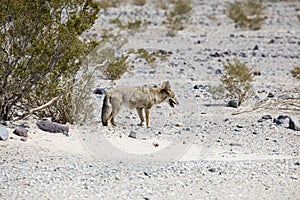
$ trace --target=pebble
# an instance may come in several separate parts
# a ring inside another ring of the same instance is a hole
[[[270,115],[263,115],[262,118],[263,119],[265,120],[272,119],[272,116]]]
[[[300,125],[299,120],[293,117],[290,117],[289,120],[289,124],[288,128],[289,128],[296,131],[300,131]]]
[[[28,130],[22,127],[20,127],[16,128],[13,132],[15,134],[22,137],[28,137]]]
[[[274,94],[270,92],[271,93],[268,93],[267,97],[272,98],[276,97],[275,96]]]
[[[102,88],[96,88],[93,93],[96,94],[97,94],[101,95],[106,94],[106,90]]]
[[[130,137],[134,139],[138,138],[137,137],[137,133],[133,131],[131,131],[128,137]]]
[[[238,102],[235,100],[230,100],[228,103],[228,105],[229,107],[238,108]]]
[[[8,139],[9,133],[7,129],[1,126],[0,127],[0,140],[3,140],[4,141]]]

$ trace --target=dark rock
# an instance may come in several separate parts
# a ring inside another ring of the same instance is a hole
[[[1,126],[0,127],[0,140],[3,140],[4,141],[8,139],[9,133],[7,129]]]
[[[254,71],[253,74],[257,76],[260,76],[261,74],[261,72],[259,71]]]
[[[221,69],[217,69],[215,72],[216,76],[217,75],[223,74],[222,73]]]
[[[278,117],[273,119],[273,123],[275,123],[279,125],[286,123],[289,123],[289,116],[283,115],[279,115]]]
[[[169,53],[165,50],[161,49],[159,49],[159,53],[165,55]]]
[[[201,85],[194,85],[193,89],[194,88],[195,89],[205,89],[207,87],[204,85],[199,84]]]
[[[255,50],[259,50],[259,49],[258,45],[254,45],[256,46],[252,49]]]
[[[238,55],[241,57],[247,57],[247,56],[245,52],[242,52]]]
[[[98,94],[101,95],[106,94],[106,93],[105,89],[101,88],[97,88],[94,90],[94,94]]]
[[[229,107],[238,108],[238,102],[234,100],[230,100],[228,103],[228,105]]]
[[[137,137],[137,133],[133,131],[131,131],[128,137],[130,137],[134,139],[138,138]]]
[[[265,120],[272,119],[272,116],[270,115],[263,115],[262,118],[263,119]]]
[[[236,127],[234,130],[237,132],[241,132],[241,128]]]
[[[68,124],[62,124],[55,122],[53,122],[49,120],[42,120],[38,122],[37,121],[37,125],[41,130],[52,133],[62,133],[68,136],[70,125],[70,124],[66,123]]]
[[[295,166],[296,165],[300,166],[300,162],[295,162]]]
[[[276,96],[274,94],[270,92],[271,93],[268,93],[267,97],[272,98]]]
[[[22,137],[28,137],[28,130],[22,127],[20,127],[16,128],[13,132],[15,134]]]
[[[211,57],[221,57],[222,55],[217,52],[210,54]]]
[[[238,125],[235,127],[239,128],[243,128],[243,125]]]
[[[296,131],[300,131],[300,125],[299,121],[291,117],[289,119],[289,127],[287,128],[289,128]]]
[[[216,172],[216,169],[215,168],[211,168],[207,171],[212,172]]]
[[[269,44],[271,44],[275,43],[275,40],[273,39],[272,38],[269,42]]]

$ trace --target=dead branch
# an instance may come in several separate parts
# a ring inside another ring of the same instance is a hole
[[[41,110],[49,106],[56,101],[59,97],[58,95],[57,97],[55,97],[43,105],[40,106],[36,108],[31,109],[28,114],[33,114],[33,113]]]

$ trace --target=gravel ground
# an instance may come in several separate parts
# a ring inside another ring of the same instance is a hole
[[[101,127],[99,118],[103,95],[94,95],[92,100],[96,106],[91,123],[85,126],[72,126],[69,138],[61,134],[51,134],[43,132],[36,127],[34,119],[23,122],[29,126],[29,138],[25,141],[12,134],[13,129],[9,129],[11,139],[0,143],[0,199],[193,199],[300,199],[300,133],[287,128],[287,124],[277,125],[271,120],[282,114],[299,118],[299,109],[289,109],[273,103],[285,96],[299,98],[299,82],[293,79],[289,71],[300,63],[300,23],[296,17],[300,7],[299,2],[265,2],[267,19],[261,30],[253,31],[236,29],[233,22],[224,14],[225,2],[220,0],[202,1],[193,1],[193,8],[191,20],[186,29],[171,37],[166,36],[168,31],[162,24],[165,11],[154,8],[150,2],[142,7],[125,4],[118,8],[111,8],[106,11],[101,11],[95,25],[88,34],[95,35],[100,38],[99,30],[103,28],[115,27],[108,22],[120,15],[122,19],[144,19],[148,21],[147,28],[136,33],[121,31],[122,38],[126,38],[127,42],[117,53],[127,52],[131,49],[146,48],[150,53],[161,49],[171,53],[166,60],[150,65],[142,61],[131,60],[134,69],[117,81],[115,85],[158,85],[169,79],[181,105],[173,110],[163,104],[151,109],[151,128],[137,127],[137,114],[133,111],[124,111],[119,114],[117,120],[126,125],[113,128]],[[209,91],[209,87],[218,85],[220,75],[215,71],[222,71],[222,61],[237,58],[246,63],[254,70],[262,73],[256,77],[253,85],[256,96],[237,109],[226,107],[228,100],[218,99]],[[161,146],[153,155],[136,152],[127,153],[124,149],[131,151],[152,143],[155,140]],[[270,106],[237,115],[231,114],[251,109],[257,102],[269,102]],[[103,88],[116,87],[109,81],[100,79],[97,75],[97,87]],[[133,131],[137,134],[136,140],[126,137]],[[262,115],[270,114],[272,119],[261,121]],[[275,94],[273,98],[268,97],[269,93]],[[194,85],[200,85],[199,89],[194,89]]]

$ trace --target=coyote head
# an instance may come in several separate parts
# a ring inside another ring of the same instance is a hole
[[[165,99],[172,108],[174,108],[175,103],[176,105],[179,104],[179,103],[176,97],[175,96],[174,92],[171,89],[171,87],[169,81],[165,81],[162,85],[162,91],[166,93],[167,95],[166,99]]]

